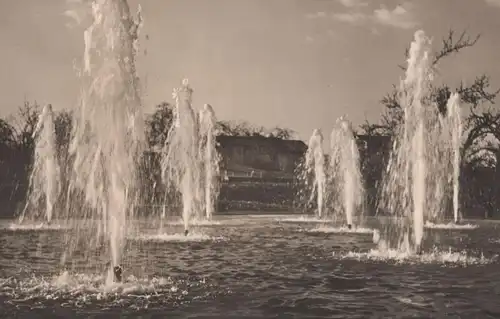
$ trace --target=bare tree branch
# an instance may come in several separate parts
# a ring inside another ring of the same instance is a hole
[[[454,30],[450,29],[448,32],[447,36],[442,39],[442,44],[441,48],[434,56],[432,65],[437,65],[440,60],[454,53],[458,53],[463,49],[468,48],[473,46],[477,43],[481,36],[482,35],[478,34],[474,37],[469,36],[466,30],[462,31],[458,37],[455,36],[456,34]],[[405,59],[409,59],[409,48],[405,48]],[[406,66],[401,64],[397,66],[402,70],[406,71]]]
[[[462,49],[474,46],[480,38],[480,34],[478,34],[472,38],[468,35],[466,30],[462,31],[458,38],[454,37],[455,33],[454,30],[449,30],[447,37],[442,39],[442,46],[441,50],[436,53],[433,61],[433,65],[436,65],[441,59],[450,55],[453,53],[458,53]]]

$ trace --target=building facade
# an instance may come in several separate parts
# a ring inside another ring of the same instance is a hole
[[[279,178],[284,179],[293,179],[295,169],[298,163],[307,151],[307,147],[304,142],[295,140],[286,140],[275,138],[270,138],[259,136],[218,136],[217,139],[219,152],[222,160],[221,167],[229,179],[233,177],[267,179]]]

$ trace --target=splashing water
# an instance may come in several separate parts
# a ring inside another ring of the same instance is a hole
[[[333,197],[332,203],[334,208],[343,207],[343,211],[348,228],[353,224],[353,218],[355,210],[360,210],[364,196],[364,192],[359,164],[359,153],[351,125],[347,120],[341,118],[337,120],[336,125],[331,134],[331,153],[328,171],[330,189],[328,193]]]
[[[187,303],[200,298],[196,293],[202,289],[206,295],[218,295],[216,290],[206,290],[211,284],[206,278],[174,279],[170,277],[137,277],[130,275],[121,283],[106,284],[103,275],[91,275],[83,273],[72,273],[65,271],[57,275],[49,277],[30,277],[21,279],[9,278],[0,281],[0,294],[7,297],[19,307],[25,306],[31,309],[40,307],[38,301],[43,300],[50,305],[63,305],[64,307],[83,310],[95,307],[103,309],[116,307],[125,311],[140,307],[145,309],[152,308],[164,308],[166,304]]]
[[[459,224],[451,222],[447,223],[443,223],[435,224],[431,222],[427,221],[425,224],[426,229],[427,228],[434,229],[461,229],[459,230],[466,229],[475,229],[479,227],[479,226],[475,224],[465,223]]]
[[[76,114],[69,151],[72,163],[68,193],[68,218],[75,221],[74,229],[69,236],[70,246],[74,251],[82,240],[87,249],[91,246],[99,246],[102,239],[109,243],[111,268],[121,263],[128,217],[133,214],[134,199],[138,189],[138,162],[142,153],[144,142],[141,104],[135,67],[135,58],[138,47],[138,33],[142,24],[140,8],[136,19],[132,17],[126,0],[94,0],[92,4],[92,23],[85,32],[84,72],[82,76],[84,87],[80,105]],[[97,234],[94,242],[88,240],[90,234]]]
[[[310,218],[312,217],[306,215],[306,216],[289,217],[285,218],[277,218],[276,221],[280,222],[299,223],[324,223],[325,221],[321,219],[314,218]]]
[[[302,173],[306,175],[305,180],[310,180],[306,177],[313,176],[312,186],[311,184],[309,202],[313,201],[315,194],[317,197],[317,216],[322,219],[323,215],[326,181],[325,162],[323,147],[323,135],[319,129],[315,129],[309,141],[307,151],[305,155],[304,171]]]
[[[198,233],[196,232],[191,232],[189,236],[185,236],[184,234],[168,234],[164,233],[158,234],[140,234],[137,236],[130,238],[135,241],[160,242],[199,242],[212,241],[216,242],[228,240],[222,236],[213,237],[202,233]]]
[[[49,104],[43,108],[42,112],[39,117],[33,135],[35,142],[34,161],[29,183],[28,197],[24,208],[19,218],[19,223],[23,223],[25,219],[33,221],[37,218],[40,212],[40,206],[45,204],[45,220],[49,225],[52,221],[54,212],[54,208],[59,196],[61,183],[60,169],[58,159],[56,145],[56,136],[52,106]]]
[[[215,207],[219,192],[219,187],[218,178],[220,173],[219,168],[220,155],[218,153],[216,147],[216,134],[215,130],[216,118],[213,108],[209,104],[205,104],[203,109],[199,112],[200,136],[200,155],[204,172],[204,203],[207,220],[210,220],[215,211]]]
[[[201,176],[200,168],[201,164],[199,156],[199,129],[197,120],[192,105],[192,90],[189,85],[188,80],[184,79],[182,83],[182,87],[174,90],[173,95],[175,102],[175,120],[169,131],[162,154],[163,156],[161,161],[162,177],[167,189],[173,188],[181,193],[182,201],[182,216],[185,230],[188,230],[191,219],[201,218],[198,214],[202,212],[202,197]]]
[[[341,259],[352,259],[362,261],[370,260],[375,261],[391,261],[397,264],[413,264],[417,263],[424,264],[440,264],[443,266],[455,267],[460,266],[465,267],[471,265],[484,265],[493,263],[498,259],[498,255],[491,258],[487,258],[482,254],[478,256],[469,256],[466,251],[452,251],[452,249],[444,250],[439,250],[435,247],[433,250],[427,253],[417,256],[408,252],[404,252],[400,250],[389,249],[385,250],[371,250],[368,252],[349,252],[345,255],[335,254],[332,255]]]
[[[322,226],[314,228],[307,230],[307,231],[311,233],[348,233],[367,234],[373,234],[374,230],[370,228],[360,227],[353,228],[345,227],[335,227]]]
[[[449,125],[451,136],[452,165],[453,169],[453,214],[455,223],[459,222],[459,188],[460,166],[461,158],[460,154],[462,127],[460,109],[460,97],[458,93],[453,93],[448,100],[447,108]]]
[[[394,142],[393,150],[384,179],[379,207],[379,212],[387,212],[396,216],[393,220],[396,224],[392,229],[396,236],[398,248],[407,251],[419,250],[423,239],[424,217],[429,214],[436,214],[440,209],[445,197],[442,188],[444,176],[442,169],[448,163],[444,149],[446,144],[441,141],[442,120],[435,105],[427,102],[430,81],[432,80],[432,62],[430,56],[430,41],[425,35],[423,31],[417,31],[413,42],[410,47],[406,77],[402,82],[400,100],[404,113],[404,121]]]

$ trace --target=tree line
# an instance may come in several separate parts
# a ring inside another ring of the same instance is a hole
[[[0,184],[8,183],[24,179],[31,162],[36,141],[33,134],[43,107],[36,102],[26,101],[17,109],[16,113],[6,118],[0,118]],[[146,128],[146,141],[150,149],[158,149],[164,145],[169,130],[173,122],[174,114],[174,105],[163,101],[155,107],[153,113],[145,116]],[[292,139],[296,133],[290,129],[278,127],[267,129],[261,126],[253,125],[245,121],[217,121],[216,126],[216,133],[220,135],[241,136],[258,136],[282,139]],[[67,152],[71,137],[73,119],[72,110],[61,110],[54,113],[56,147],[59,157],[63,158]]]

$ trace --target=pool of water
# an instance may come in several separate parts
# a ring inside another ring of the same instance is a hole
[[[409,256],[393,251],[380,251],[373,242],[373,230],[378,222],[370,220],[361,228],[350,230],[302,217],[278,216],[219,216],[214,223],[194,226],[189,237],[182,236],[182,226],[177,223],[166,224],[160,231],[155,221],[136,221],[134,228],[129,231],[124,263],[124,283],[105,285],[105,254],[97,249],[91,263],[82,257],[85,249],[71,256],[65,254],[64,235],[72,231],[55,225],[49,228],[37,225],[20,228],[4,220],[0,225],[0,317],[55,318],[128,318],[399,318],[498,318],[500,314],[499,294],[500,290],[500,235],[497,223],[472,221],[471,226],[454,229],[449,226],[430,225],[426,230],[425,253],[420,256]]]

